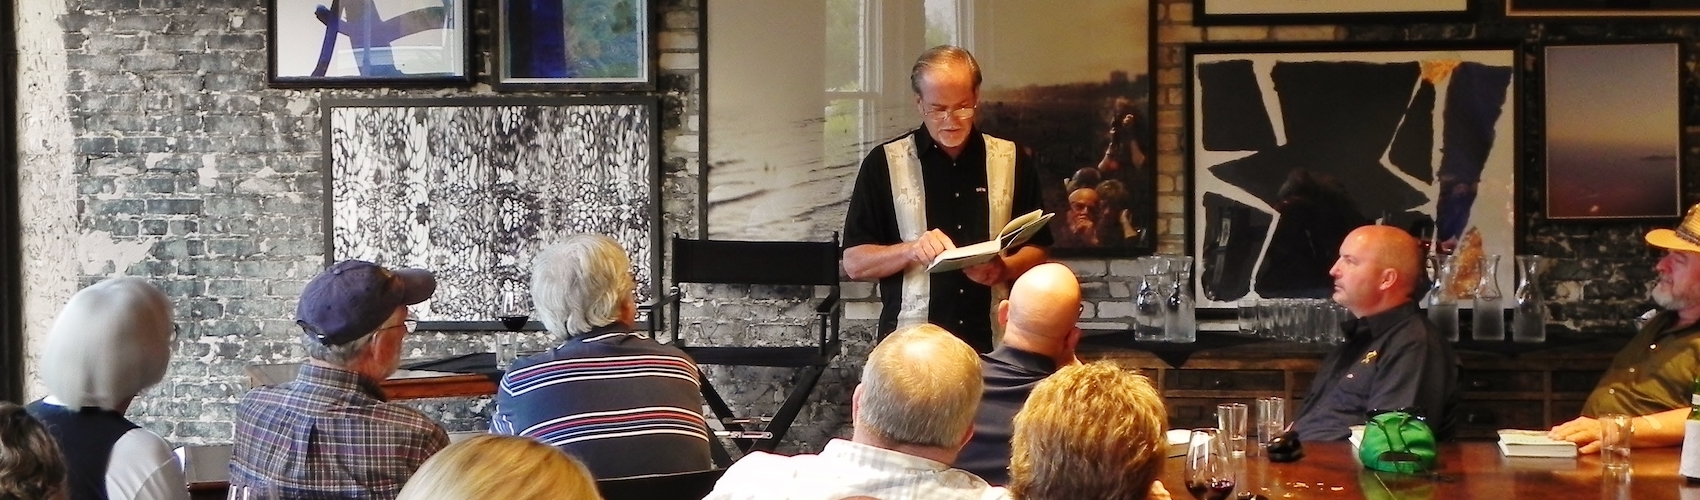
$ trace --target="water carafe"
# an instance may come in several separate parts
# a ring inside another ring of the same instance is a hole
[[[1459,323],[1457,309],[1457,297],[1452,291],[1449,285],[1456,275],[1455,261],[1449,256],[1437,254],[1429,257],[1434,271],[1433,285],[1425,298],[1428,318],[1448,341],[1459,341]]]
[[[1541,265],[1544,259],[1538,255],[1519,255],[1515,257],[1520,276],[1517,288],[1514,293],[1515,307],[1513,315],[1512,340],[1516,342],[1545,342],[1546,309],[1543,293],[1540,286]]]
[[[1164,318],[1165,340],[1170,342],[1189,343],[1196,341],[1197,329],[1195,314],[1195,304],[1190,292],[1192,261],[1188,256],[1174,256],[1170,262],[1173,279],[1165,299]]]
[[[1480,279],[1474,293],[1471,339],[1478,341],[1504,341],[1505,331],[1502,303],[1503,296],[1497,283],[1497,268],[1500,257],[1497,253],[1483,256],[1480,267]]]

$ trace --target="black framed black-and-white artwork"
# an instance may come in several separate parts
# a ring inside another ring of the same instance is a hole
[[[653,297],[660,257],[658,185],[659,129],[656,121],[657,99],[643,96],[399,99],[327,99],[323,105],[326,262],[357,258],[387,264],[435,271],[440,286],[432,299],[411,309],[424,326],[451,329],[495,329],[500,297],[529,291],[530,261],[543,247],[565,235],[588,232],[604,234],[620,242],[631,258],[640,301]]]
[[[1300,44],[1194,46],[1187,56],[1188,120],[1191,139],[1189,225],[1189,253],[1200,258],[1196,278],[1200,307],[1231,307],[1242,297],[1328,297],[1333,283],[1328,274],[1345,234],[1359,225],[1377,222],[1402,227],[1443,252],[1516,254],[1517,76],[1517,46]],[[1511,283],[1511,266],[1499,266],[1500,283]]]

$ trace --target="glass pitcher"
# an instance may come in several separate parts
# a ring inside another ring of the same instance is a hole
[[[1446,339],[1454,342],[1459,340],[1459,323],[1457,309],[1457,297],[1451,290],[1449,285],[1456,275],[1456,267],[1451,256],[1436,254],[1428,256],[1434,271],[1433,283],[1424,301],[1429,319]]]
[[[1546,309],[1543,293],[1540,286],[1541,265],[1544,259],[1541,255],[1519,255],[1515,257],[1520,276],[1517,288],[1514,293],[1515,307],[1513,315],[1512,340],[1516,342],[1544,342],[1546,338],[1545,324],[1546,320]]]
[[[1480,268],[1480,279],[1474,293],[1472,330],[1471,335],[1472,340],[1481,341],[1503,341],[1505,337],[1505,329],[1502,305],[1503,296],[1497,283],[1497,271],[1500,255],[1490,254],[1482,257]]]
[[[1164,339],[1170,342],[1189,343],[1196,341],[1197,331],[1194,300],[1190,292],[1192,268],[1193,261],[1188,256],[1174,256],[1170,262],[1172,279],[1165,298],[1164,317]]]

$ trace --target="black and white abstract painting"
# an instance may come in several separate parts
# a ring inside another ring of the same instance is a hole
[[[546,245],[566,235],[585,232],[605,234],[620,242],[631,258],[640,302],[651,296],[656,252],[656,101],[650,97],[609,98],[461,99],[404,100],[400,99],[326,100],[323,118],[329,261],[357,259],[434,271],[440,286],[432,299],[412,309],[421,321],[493,321],[507,295],[528,296],[531,259]]]
[[[1197,257],[1200,307],[1232,307],[1238,299],[1266,297],[1329,297],[1333,283],[1328,274],[1346,234],[1362,224],[1381,223],[1402,227],[1440,251],[1513,255],[1515,240],[1516,49],[1468,48],[1426,50],[1366,50],[1272,47],[1262,51],[1236,46],[1199,48],[1189,55],[1192,158],[1191,253]],[[1498,267],[1499,283],[1510,283],[1511,266]]]

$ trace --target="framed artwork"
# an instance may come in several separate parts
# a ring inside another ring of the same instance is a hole
[[[268,0],[270,16],[268,28],[269,84],[274,87],[456,86],[472,83],[468,69],[468,0]]]
[[[1693,0],[1656,0],[1634,1],[1612,0],[1506,0],[1506,16],[1511,17],[1654,17],[1693,16],[1700,15],[1700,3]]]
[[[654,90],[656,63],[651,31],[652,9],[649,0],[498,0],[498,16],[495,89],[505,90]]]
[[[1544,68],[1545,99],[1546,215],[1551,220],[1673,219],[1682,215],[1680,172],[1683,147],[1681,74],[1683,70],[1680,46],[1676,43],[1629,43],[1601,45],[1554,45],[1545,47]]]
[[[955,44],[972,51],[984,74],[975,121],[978,131],[1011,140],[1030,154],[1039,176],[1045,210],[1058,214],[1051,222],[1055,255],[1135,256],[1151,252],[1156,240],[1155,151],[1151,99],[1154,2],[1147,0],[1077,0],[1066,9],[1027,0],[983,0],[974,2],[888,1],[876,9],[870,1],[798,2],[791,0],[707,0],[705,30],[704,228],[713,239],[826,240],[841,229],[861,161],[883,144],[923,126],[909,76],[916,58],[932,45]]]
[[[1474,0],[1196,0],[1194,4],[1194,18],[1199,25],[1259,24],[1318,24],[1331,23],[1342,24],[1376,22],[1433,22],[1466,21],[1474,19]]]
[[[1442,252],[1515,254],[1517,79],[1518,47],[1432,45],[1427,47],[1311,45],[1274,46],[1195,46],[1188,56],[1190,156],[1189,253],[1198,257],[1197,283],[1199,307],[1232,307],[1241,298],[1290,297],[1329,297],[1333,284],[1328,274],[1346,234],[1360,225],[1377,222],[1404,228]],[[1500,283],[1510,283],[1511,266],[1499,266]]]
[[[653,297],[660,261],[658,182],[659,135],[656,98],[636,96],[604,97],[384,99],[326,99],[322,108],[326,260],[362,259],[389,265],[430,269],[440,283],[433,299],[412,308],[414,315],[433,329],[501,329],[496,320],[503,296],[529,296],[530,262],[541,248],[569,234],[592,232],[607,235],[620,242],[631,258],[640,302]]]

